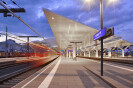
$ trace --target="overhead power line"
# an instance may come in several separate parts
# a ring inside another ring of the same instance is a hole
[[[3,4],[7,5],[10,9],[12,7],[8,5],[5,1],[1,0]]]
[[[21,8],[15,1],[11,0],[10,0],[12,3],[16,5],[20,8]]]
[[[11,13],[16,17],[27,26],[38,35],[42,38],[44,39],[42,40],[45,40],[50,46],[51,44],[51,43],[41,35],[35,30],[25,22],[18,16],[12,11],[6,7],[3,3],[0,2],[0,6],[1,5]]]
[[[10,0],[12,3],[20,8],[23,8],[21,7],[15,2],[16,1]],[[12,8],[12,7],[8,5],[5,1],[1,0],[3,3],[4,4],[11,8]]]

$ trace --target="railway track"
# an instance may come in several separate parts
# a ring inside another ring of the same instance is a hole
[[[103,61],[113,62],[126,64],[133,65],[133,60],[126,60],[118,59],[114,59],[104,58]],[[77,56],[78,57],[88,59],[97,60],[101,60],[101,58],[97,57],[89,57]]]
[[[10,88],[17,84],[18,83],[22,81],[28,77],[41,69],[45,66],[54,61],[56,58],[51,61],[47,63],[33,69],[31,69],[27,71],[25,71],[19,74],[9,78],[0,82],[0,88]]]

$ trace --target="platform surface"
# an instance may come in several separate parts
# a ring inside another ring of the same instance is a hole
[[[111,88],[110,86],[101,79],[92,73],[87,70],[87,69],[83,67],[83,65],[86,60],[82,59],[79,59],[75,60],[68,58],[63,57],[65,56],[60,56],[58,59],[49,65],[43,68],[36,73],[31,76],[25,80],[14,86],[13,88]]]

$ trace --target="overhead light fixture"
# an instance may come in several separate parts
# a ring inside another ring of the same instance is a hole
[[[52,17],[52,20],[54,20],[54,17]]]
[[[118,0],[109,0],[109,3],[114,3],[120,1]]]
[[[116,3],[120,1],[118,0],[108,0],[107,2],[107,6],[108,6],[112,4],[118,4]]]

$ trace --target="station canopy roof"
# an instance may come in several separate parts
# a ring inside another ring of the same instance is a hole
[[[95,41],[93,41],[93,35],[97,33],[99,30],[96,29],[80,23],[67,18],[60,15],[54,13],[46,9],[43,9],[44,12],[50,26],[54,35],[55,39],[59,49],[65,49],[73,47],[74,43],[71,42],[79,42],[81,43],[77,43],[77,48],[80,49],[90,49],[95,48],[99,49],[98,43],[100,46],[100,42],[99,40]],[[119,40],[122,39],[118,36],[113,36],[104,40],[104,46],[107,47],[109,46],[107,45],[111,45],[115,46],[122,45],[118,43],[123,43],[121,42],[125,40]],[[132,45],[131,43],[124,41],[126,42],[122,42],[127,46],[128,45]],[[97,45],[97,46],[94,45],[98,44]]]

